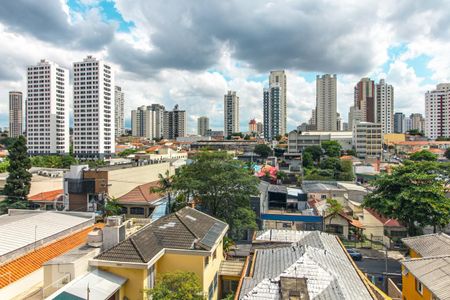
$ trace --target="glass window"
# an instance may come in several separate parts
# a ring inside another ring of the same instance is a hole
[[[142,207],[131,207],[130,210],[130,214],[135,215],[144,215],[144,208]]]
[[[423,286],[422,284],[419,280],[415,279],[416,285],[416,289],[419,294],[423,295]]]

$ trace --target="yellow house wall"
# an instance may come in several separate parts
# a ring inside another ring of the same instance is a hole
[[[405,134],[398,134],[392,133],[394,134],[384,134],[383,137],[383,142],[386,144],[394,142],[404,142],[405,140]]]
[[[128,279],[120,291],[121,299],[125,296],[130,300],[147,299],[146,294],[143,293],[143,290],[146,286],[146,269],[137,269],[114,267],[108,267],[100,266],[99,269],[109,272]]]
[[[422,256],[416,252],[412,249],[409,249],[409,254],[411,258],[419,258]]]
[[[361,220],[363,224],[364,228],[364,234],[370,239],[371,235],[379,237],[384,236],[384,228],[382,223],[368,212],[368,211],[364,209],[363,212],[363,220]]]
[[[430,291],[424,286],[423,287],[423,295],[420,294],[416,289],[415,278],[412,274],[408,272],[408,274],[406,275],[402,275],[402,292],[404,299],[409,300],[432,300],[432,295]],[[404,266],[402,266],[402,271],[404,271]],[[402,274],[406,273],[402,272]]]

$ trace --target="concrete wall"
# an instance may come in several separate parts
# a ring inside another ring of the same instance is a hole
[[[42,286],[43,278],[43,267],[16,281],[1,289],[0,290],[0,299],[21,299],[30,293],[34,290]]]
[[[158,174],[165,174],[168,169],[171,175],[174,174],[174,169],[170,165],[170,163],[166,163],[154,164],[144,166],[129,168],[114,170],[109,172],[109,183],[108,192],[111,197],[115,197],[117,198],[127,193],[133,189],[138,186],[149,182],[158,180]]]

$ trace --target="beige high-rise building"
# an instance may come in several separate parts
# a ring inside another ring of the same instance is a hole
[[[359,117],[357,121],[366,122],[377,122],[376,97],[376,91],[375,82],[369,78],[362,78],[357,84],[354,89],[354,117]],[[356,123],[352,121],[353,125]]]
[[[234,133],[240,132],[239,119],[239,97],[237,96],[235,91],[228,91],[228,93],[224,95],[224,134],[226,137]]]
[[[374,123],[370,122],[361,122],[354,124],[353,131],[353,146],[357,154],[357,157],[362,159],[371,158],[376,158],[381,159],[382,155],[382,151],[383,135],[382,131],[381,124]]]
[[[270,71],[269,82],[269,88],[264,89],[263,93],[264,127],[264,138],[269,141],[275,139],[277,136],[285,134],[287,129],[286,125],[287,115],[287,102],[286,98],[287,90],[287,84],[286,75],[284,70]]]
[[[23,134],[23,103],[22,92],[15,91],[11,91],[9,94],[9,136],[14,138],[18,137]]]
[[[317,75],[316,80],[316,108],[315,112],[316,116],[316,127],[318,131],[337,131],[337,79],[336,75],[326,74],[322,76]]]
[[[205,116],[204,116],[197,118],[197,131],[198,135],[202,136],[206,136],[209,129],[209,118]]]
[[[394,132],[394,90],[393,86],[386,83],[384,79],[381,79],[379,83],[376,86],[376,123],[382,124],[382,130],[384,134]]]
[[[114,89],[115,97],[115,137],[119,137],[125,133],[124,122],[124,92],[123,92],[121,87],[119,86],[115,86],[115,91]]]
[[[132,135],[138,137],[144,137],[150,139],[152,139],[156,137],[159,138],[156,131],[156,122],[155,111],[151,110],[150,106],[142,106],[137,108],[137,110],[132,110],[131,115]]]

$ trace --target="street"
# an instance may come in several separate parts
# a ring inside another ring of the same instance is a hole
[[[373,256],[367,256],[363,252],[363,260],[355,262],[362,272],[366,273],[378,287],[383,288],[383,281],[382,277],[385,272],[385,258],[378,255],[377,257]],[[400,262],[392,258],[388,258],[387,263],[387,270],[390,275],[389,276],[396,284],[399,287],[401,287],[401,266]],[[391,275],[393,274],[399,274],[397,275]]]

